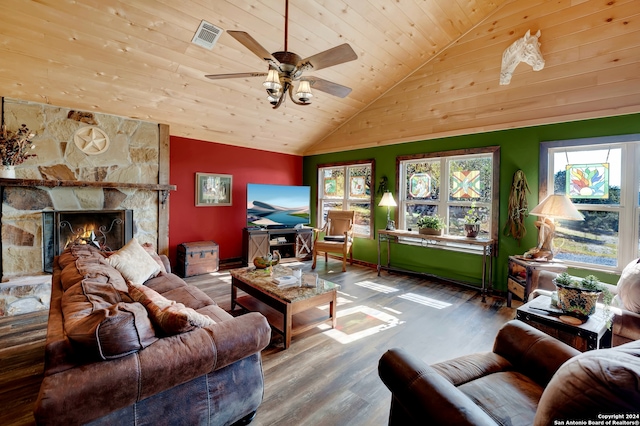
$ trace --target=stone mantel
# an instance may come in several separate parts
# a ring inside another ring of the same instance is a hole
[[[104,188],[130,188],[157,191],[171,191],[177,189],[176,185],[164,184],[122,183],[124,182],[94,182],[84,181],[62,180],[48,180],[28,179],[6,178],[0,178],[0,187],[12,186],[23,187],[66,187],[81,187]]]

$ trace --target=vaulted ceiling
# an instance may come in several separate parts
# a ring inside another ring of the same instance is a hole
[[[352,46],[359,59],[311,73],[316,76],[354,89],[346,98],[340,98],[315,90],[312,105],[298,106],[289,101],[276,110],[271,108],[259,77],[211,81],[204,74],[266,72],[268,65],[225,31],[246,31],[269,52],[283,50],[285,0],[142,0],[131,1],[57,0],[3,0],[0,4],[0,95],[88,111],[96,111],[169,124],[172,135],[299,155],[337,151],[474,132],[640,111],[640,3],[636,0],[357,0],[289,0],[288,49],[304,58],[346,42]],[[529,29],[542,32],[541,49],[546,61],[545,68],[537,72],[520,63],[509,86],[498,85],[502,52]],[[202,19],[225,30],[211,51],[195,45],[191,41]]]

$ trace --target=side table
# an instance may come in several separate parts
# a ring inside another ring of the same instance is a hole
[[[509,256],[508,271],[508,278],[507,307],[511,307],[511,301],[514,294],[526,303],[529,295],[537,286],[537,274],[542,270],[560,273],[567,270],[567,266],[559,261],[540,262],[528,260],[520,256]]]
[[[574,325],[563,322],[558,317],[537,309],[553,309],[550,304],[551,298],[547,296],[538,296],[520,307],[516,311],[516,319],[520,320],[573,347],[583,352],[600,348],[610,346],[611,331],[607,328],[607,319],[613,315],[610,311],[607,315],[601,307],[597,307],[596,312],[588,318],[585,323],[578,325]],[[558,308],[557,312],[562,312]]]

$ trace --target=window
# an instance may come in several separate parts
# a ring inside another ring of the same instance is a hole
[[[497,239],[498,227],[497,219],[498,205],[498,189],[499,147],[440,152],[415,156],[398,157],[399,207],[399,228],[416,230],[419,216],[436,214],[444,218],[447,225],[444,235],[464,236],[464,216],[472,207],[482,219],[479,237]]]
[[[556,232],[554,242],[557,252],[554,257],[576,267],[593,268],[614,272],[619,271],[632,260],[638,257],[640,242],[639,231],[640,209],[639,202],[640,184],[638,170],[640,162],[640,134],[599,138],[541,143],[540,201],[550,193],[567,194],[585,217],[585,221],[555,220]]]
[[[354,236],[371,238],[373,234],[371,216],[373,200],[371,185],[374,166],[373,160],[368,160],[363,162],[322,165],[318,166],[318,215],[317,222],[321,227],[325,224],[328,210],[355,210]]]

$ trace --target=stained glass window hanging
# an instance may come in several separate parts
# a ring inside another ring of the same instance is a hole
[[[607,199],[609,196],[609,163],[593,163],[591,164],[567,164],[566,169],[566,192],[569,197],[580,199]]]
[[[481,176],[479,170],[470,170],[466,171],[459,171],[451,173],[451,197],[453,198],[464,199],[480,197],[481,185]]]
[[[428,197],[431,193],[432,189],[431,184],[432,179],[428,173],[414,173],[409,178],[409,193],[412,197],[417,198],[423,198]]]

